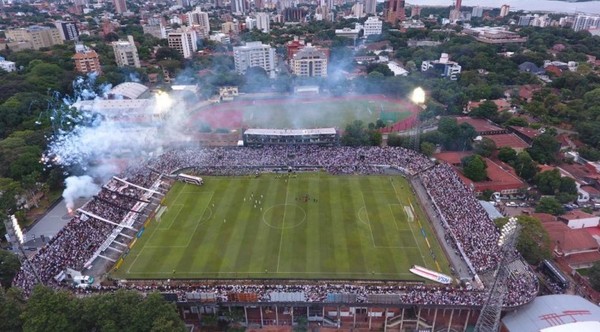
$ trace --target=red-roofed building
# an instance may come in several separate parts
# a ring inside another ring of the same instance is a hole
[[[559,216],[559,220],[565,222],[569,228],[574,229],[584,228],[589,227],[597,227],[600,222],[600,217],[584,212],[580,210],[575,210],[567,212],[563,215]]]
[[[542,226],[547,231],[552,242],[554,254],[558,257],[562,257],[567,262],[571,268],[582,268],[591,266],[595,262],[600,260],[600,247],[598,243],[590,233],[584,229],[571,229],[562,222],[558,221],[542,222]]]
[[[543,223],[556,221],[558,220],[557,217],[551,214],[545,213],[533,213],[529,215],[539,220]]]
[[[507,130],[498,126],[487,120],[468,117],[457,117],[456,119],[458,124],[467,123],[471,125],[479,135],[489,135],[502,134],[507,133]]]
[[[544,68],[545,71],[553,74],[557,77],[558,77],[562,76],[563,70],[558,67],[554,65],[550,65]]]
[[[541,132],[537,130],[530,128],[526,127],[514,126],[509,126],[508,129],[529,144],[532,144],[534,138],[542,134],[541,133]]]
[[[511,109],[511,103],[509,102],[505,99],[497,99],[495,100],[491,100],[497,107],[499,112],[507,111]],[[486,100],[482,100],[478,102],[474,101],[469,101],[466,108],[466,112],[468,113],[475,109],[475,108],[480,107],[478,106]]]
[[[542,89],[540,85],[524,85],[519,88],[519,97],[524,100],[528,102],[531,102],[534,93]]]
[[[457,152],[452,151],[450,152],[441,152],[434,155],[435,158],[441,161],[443,161],[447,163],[456,167],[460,167],[462,162],[462,159],[473,154],[472,152],[467,152],[463,151]]]
[[[508,147],[512,148],[518,153],[531,146],[519,137],[512,133],[510,134],[485,135],[482,137],[492,140],[495,144],[497,148]]]
[[[444,152],[433,155],[437,159],[446,162],[452,165],[465,184],[472,187],[478,196],[486,190],[491,190],[495,192],[499,192],[505,196],[518,194],[521,189],[526,188],[526,183],[519,178],[511,167],[503,163],[498,163],[484,157],[487,167],[487,180],[478,182],[475,182],[465,177],[458,168],[461,166],[461,161],[463,158],[472,154],[468,152]]]
[[[584,191],[588,194],[590,199],[592,200],[599,201],[600,199],[600,190],[592,186],[586,185],[580,187],[580,190]]]

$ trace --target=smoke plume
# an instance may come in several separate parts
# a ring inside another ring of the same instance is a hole
[[[91,176],[87,175],[81,176],[71,176],[65,179],[65,185],[66,187],[62,195],[65,200],[66,205],[69,212],[73,211],[74,207],[75,200],[78,198],[88,198],[94,195],[100,191],[100,187],[96,184]]]

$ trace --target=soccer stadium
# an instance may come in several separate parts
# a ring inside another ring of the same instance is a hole
[[[295,128],[291,135],[297,136],[273,143],[273,136],[282,135],[278,131],[258,129],[252,133],[269,139],[254,138],[254,147],[205,147],[177,145],[128,168],[102,185],[100,192],[73,212],[70,222],[35,255],[22,266],[13,283],[29,294],[35,284],[41,283],[83,294],[129,289],[145,292],[157,291],[176,304],[184,318],[210,313],[237,312],[244,327],[276,325],[294,326],[303,321],[323,327],[370,330],[464,330],[476,323],[483,308],[493,299],[503,308],[517,308],[532,301],[539,290],[535,274],[514,251],[506,256],[498,245],[504,238],[472,192],[448,165],[438,163],[414,151],[397,147],[343,147],[329,142],[334,136],[327,136],[325,145],[304,139],[307,130],[282,121],[280,125]],[[246,111],[239,113],[237,117],[198,112],[194,115],[220,128],[244,128]],[[500,266],[506,266],[506,289],[499,292],[493,285]],[[391,119],[390,127],[411,125],[405,121],[416,114]],[[233,103],[211,107],[231,107]],[[282,128],[273,122],[269,128]],[[226,125],[221,121],[236,120]]]

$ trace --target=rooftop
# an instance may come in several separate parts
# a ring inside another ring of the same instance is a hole
[[[479,133],[486,132],[504,131],[504,129],[495,125],[492,123],[484,119],[480,119],[468,117],[457,117],[457,122],[459,125],[463,123],[467,123],[474,127],[475,131]]]
[[[125,82],[116,86],[109,91],[109,95],[110,94],[118,96],[121,96],[127,99],[137,99],[149,90],[145,85],[139,83],[131,82]]]
[[[514,134],[499,134],[495,135],[484,135],[483,137],[491,140],[495,143],[497,148],[505,147],[518,148],[523,149],[529,147],[529,144],[528,144],[520,138]]]
[[[326,134],[331,135],[336,135],[336,128],[318,128],[316,129],[247,129],[244,133],[245,135],[249,134],[254,135],[261,135],[284,136],[312,135]]]
[[[588,218],[593,218],[597,217],[593,215],[582,211],[580,210],[573,210],[564,214],[559,217],[560,219],[569,220],[574,220]]]
[[[579,296],[573,295],[559,294],[561,295],[553,295],[539,296],[530,303],[524,306],[519,310],[508,314],[501,320],[508,331],[512,332],[516,331],[523,332],[536,332],[543,331],[550,332],[576,331],[580,332],[597,331],[600,326],[600,308],[593,303]],[[583,323],[585,324],[574,326],[571,324],[578,324]]]
[[[541,132],[535,129],[526,127],[514,126],[509,126],[509,128],[513,129],[513,130],[522,134],[532,139],[540,135],[542,133]]]

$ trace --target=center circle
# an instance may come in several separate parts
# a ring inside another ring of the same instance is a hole
[[[297,205],[293,204],[278,204],[266,209],[263,215],[263,222],[267,225],[273,228],[278,229],[288,229],[297,227],[306,221],[306,214],[305,210],[301,207]]]

